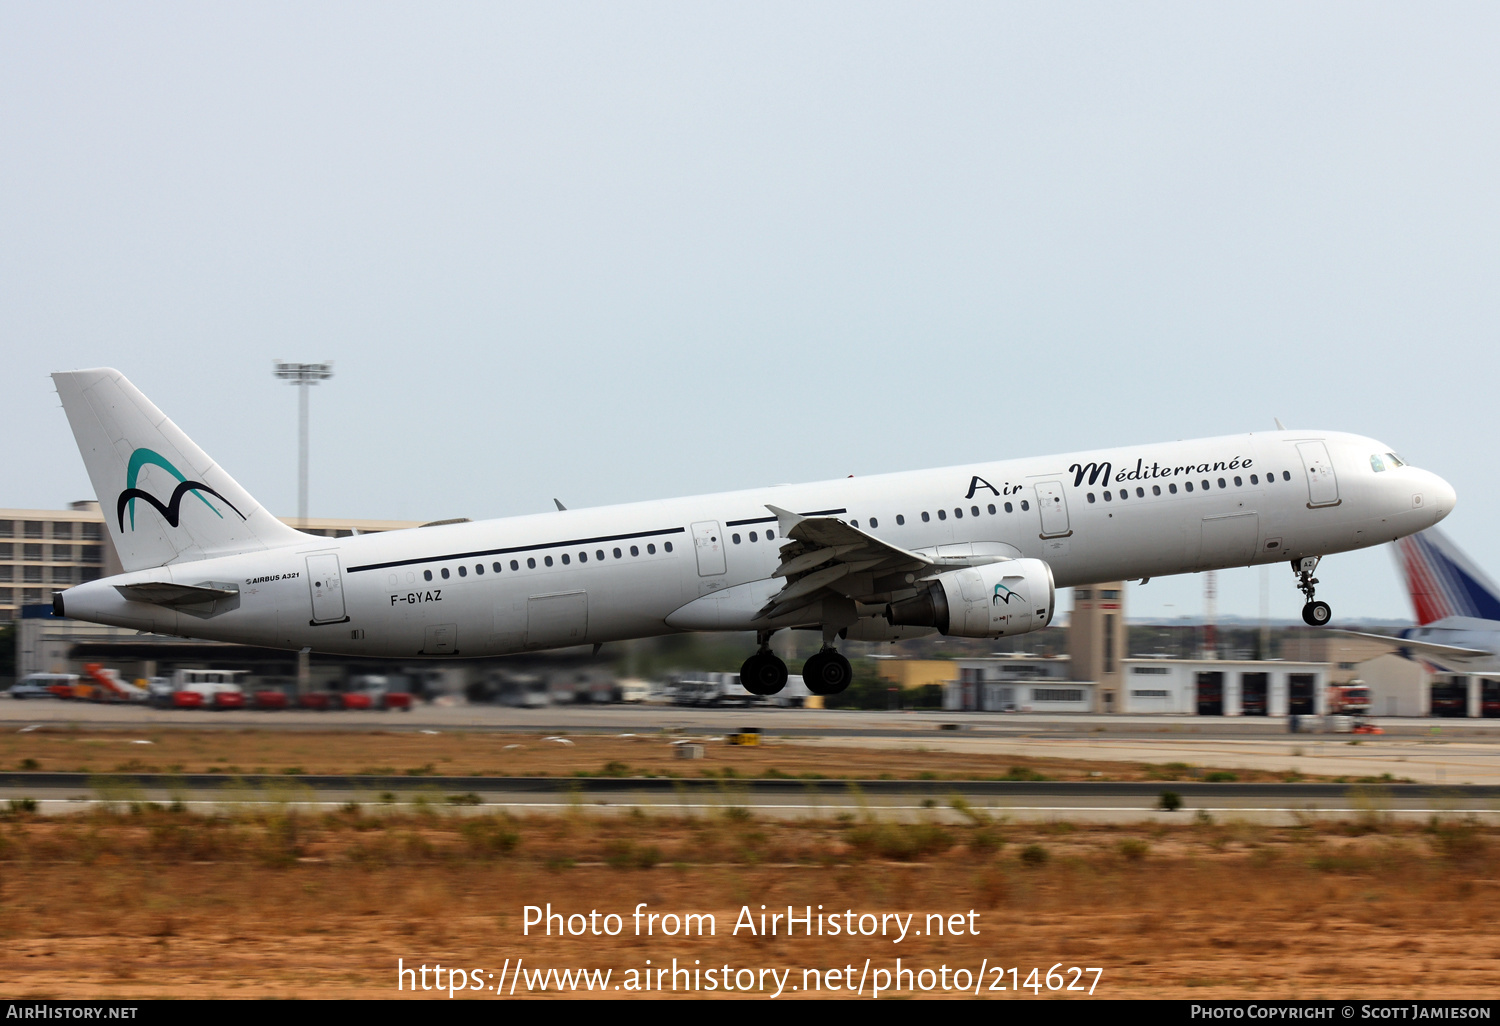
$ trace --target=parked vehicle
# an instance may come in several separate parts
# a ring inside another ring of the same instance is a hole
[[[77,675],[63,674],[39,673],[29,675],[16,682],[8,691],[11,698],[21,700],[37,698],[55,698],[60,696],[54,688],[67,688],[70,692],[72,687],[79,679]]]

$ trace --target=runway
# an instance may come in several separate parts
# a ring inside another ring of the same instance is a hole
[[[717,709],[653,705],[574,705],[527,709],[458,703],[421,704],[412,712],[207,712],[65,702],[0,700],[0,732],[44,728],[142,732],[183,729],[372,732],[497,732],[590,735],[629,734],[671,737],[711,737],[752,726],[787,744],[905,750],[931,756],[934,771],[941,772],[944,752],[1161,764],[1175,761],[1199,767],[1294,772],[1315,776],[1380,777],[1437,785],[1500,784],[1500,720],[1379,719],[1385,735],[1289,734],[1285,720],[1167,716],[1052,715],[945,712],[884,712],[782,708]]]
[[[356,805],[372,815],[422,810],[463,815],[481,813],[611,815],[637,810],[679,816],[738,815],[730,810],[784,819],[840,817],[963,822],[982,815],[997,820],[1184,821],[1199,815],[1273,823],[1293,823],[1306,818],[1473,816],[1487,822],[1500,821],[1500,786],[1358,785],[1295,783],[742,780],[611,778],[323,776],[252,776],[129,774],[104,777],[66,773],[0,773],[0,802],[34,800],[43,814],[63,814],[103,807],[125,809],[137,803],[179,804],[193,811],[273,809],[321,812]],[[1181,800],[1177,810],[1163,809],[1163,794],[1170,792]]]

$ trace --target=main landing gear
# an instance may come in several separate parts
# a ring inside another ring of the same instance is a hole
[[[770,631],[758,632],[757,640],[760,648],[742,664],[740,676],[742,686],[753,695],[768,696],[778,694],[784,687],[788,678],[788,669],[785,663],[769,650]],[[852,680],[852,668],[848,660],[843,656],[825,639],[825,647],[807,660],[803,668],[804,683],[813,694],[823,696],[839,694],[846,689]]]
[[[832,647],[825,647],[806,661],[803,668],[804,683],[813,694],[823,696],[835,695],[845,691],[852,679],[852,667],[848,660]]]
[[[768,696],[779,693],[787,683],[788,669],[785,663],[769,650],[770,631],[758,632],[757,638],[759,645],[757,652],[747,659],[742,666],[740,676],[742,686],[753,695]]]
[[[1292,568],[1298,579],[1297,587],[1302,591],[1307,601],[1302,610],[1302,617],[1309,626],[1318,627],[1325,626],[1331,619],[1331,608],[1327,603],[1314,600],[1316,585],[1320,582],[1312,576],[1321,558],[1313,556],[1291,560]]]

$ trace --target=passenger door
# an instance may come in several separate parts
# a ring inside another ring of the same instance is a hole
[[[312,625],[347,621],[341,583],[341,575],[338,556],[332,553],[307,556],[306,562],[312,605]]]
[[[1340,503],[1337,482],[1332,462],[1324,441],[1300,442],[1297,447],[1303,461],[1309,489],[1308,507],[1334,506]]]

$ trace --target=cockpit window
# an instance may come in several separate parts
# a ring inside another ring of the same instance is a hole
[[[1370,457],[1370,463],[1374,472],[1383,472],[1386,468],[1384,463],[1378,454],[1372,454]]]
[[[1403,460],[1402,460],[1395,454],[1391,452],[1387,452],[1385,455],[1392,467],[1400,467],[1405,465]]]

